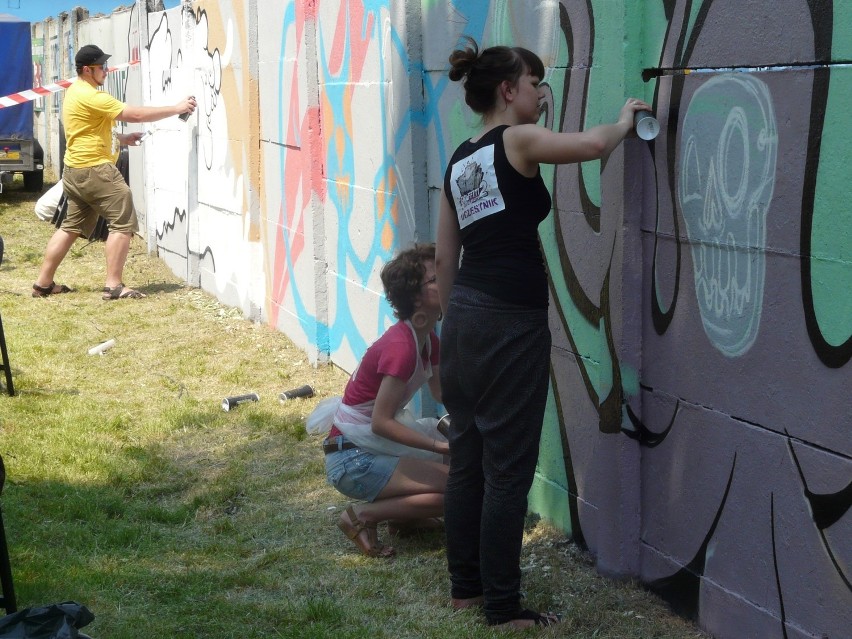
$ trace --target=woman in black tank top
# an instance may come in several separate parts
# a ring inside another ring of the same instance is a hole
[[[445,501],[445,520],[452,603],[456,609],[482,605],[488,624],[509,627],[548,626],[559,621],[558,615],[523,609],[520,604],[520,556],[527,499],[536,466],[549,380],[550,334],[547,322],[547,278],[536,229],[550,212],[551,200],[538,165],[575,163],[607,157],[633,129],[634,112],[651,108],[641,100],[630,98],[620,110],[618,121],[580,132],[556,133],[538,125],[544,65],[536,54],[522,48],[497,46],[480,50],[472,39],[468,47],[451,53],[449,79],[464,82],[465,102],[484,119],[481,133],[458,146],[445,173],[438,226],[436,268],[444,319],[441,336],[441,380],[443,401],[450,414],[450,470]]]

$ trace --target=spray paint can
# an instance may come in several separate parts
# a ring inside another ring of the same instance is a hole
[[[446,438],[450,437],[449,436],[449,431],[451,424],[451,419],[449,414],[446,414],[438,420],[436,427],[439,433]]]
[[[282,392],[279,396],[281,403],[291,399],[300,398],[308,398],[314,396],[314,389],[309,385],[303,385],[303,386]]]
[[[110,339],[93,347],[88,350],[88,355],[103,355],[106,351],[110,349],[115,345],[116,341],[115,339]]]
[[[660,129],[659,123],[650,111],[645,110],[641,110],[634,113],[634,127],[639,138],[647,141],[652,140],[657,137]]]
[[[187,112],[183,113],[178,116],[180,120],[184,121],[185,122],[187,121],[191,114],[191,113],[187,111]],[[190,96],[191,99],[195,99],[195,96]]]
[[[259,396],[255,392],[243,395],[228,397],[222,400],[222,410],[227,412],[234,408],[241,403],[250,402],[255,402],[259,401]]]

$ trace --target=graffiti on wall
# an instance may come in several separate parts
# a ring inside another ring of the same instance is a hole
[[[393,74],[411,67],[405,45],[389,21],[387,3],[355,0],[339,3],[286,3],[278,75],[286,84],[279,88],[280,100],[277,113],[278,167],[266,177],[280,185],[280,202],[271,251],[271,322],[282,329],[293,315],[317,348],[350,370],[369,344],[392,320],[389,306],[381,297],[378,270],[411,234],[415,216],[413,198],[397,168],[411,156],[409,136],[404,134],[407,106],[399,114],[399,96],[394,94],[408,81]],[[315,29],[319,61],[315,95],[300,66],[305,58],[306,32]],[[327,305],[313,305],[318,293],[313,260],[327,264],[328,274],[318,285],[327,288]],[[316,237],[317,228],[306,228],[317,215],[324,217],[325,239]],[[315,247],[322,244],[322,256],[306,249],[307,237]],[[297,70],[288,68],[296,60]]]
[[[793,49],[753,32],[754,26],[775,20],[761,9],[717,2],[668,2],[659,68],[708,71],[672,73],[655,79],[654,107],[665,126],[662,136],[627,157],[643,162],[642,300],[623,289],[618,268],[630,258],[617,253],[622,202],[599,206],[578,167],[558,167],[554,179],[554,230],[548,254],[555,303],[553,384],[559,423],[564,424],[574,535],[594,546],[602,542],[587,503],[598,506],[600,473],[593,456],[599,440],[588,432],[596,427],[600,437],[629,436],[642,445],[642,577],[687,614],[710,619],[718,609],[750,608],[764,628],[777,627],[782,635],[797,626],[840,635],[849,622],[852,566],[850,472],[848,406],[843,389],[849,386],[848,273],[826,265],[845,253],[816,260],[812,240],[832,233],[832,210],[844,203],[831,198],[831,184],[818,178],[843,157],[821,152],[824,115],[841,106],[828,100],[830,82],[843,81],[826,66],[797,68],[788,61],[831,61],[832,19],[830,3],[785,2],[782,13],[800,26]],[[585,121],[594,82],[594,41],[581,37],[602,28],[592,5],[563,2],[561,22],[571,61],[564,77],[565,99],[550,99],[554,127],[575,131]],[[623,321],[614,300],[643,307],[641,369],[638,389],[632,389],[633,363],[621,352],[613,329]],[[815,309],[813,286],[828,287],[837,304]],[[835,616],[822,614],[808,593],[821,592]],[[827,338],[820,327],[845,325],[844,329]],[[711,69],[735,64],[745,67],[727,73]]]
[[[650,8],[646,65],[659,70],[647,84],[631,86],[650,95],[663,130],[654,142],[629,141],[610,162],[547,168],[555,210],[540,234],[551,276],[553,351],[548,423],[557,429],[573,537],[596,551],[607,541],[599,513],[613,507],[605,447],[615,440],[640,447],[641,462],[635,472],[640,576],[687,614],[708,620],[734,608],[760,628],[808,628],[839,636],[851,622],[852,532],[848,402],[852,350],[849,248],[849,182],[840,168],[849,139],[840,117],[849,83],[830,67],[837,32],[848,33],[851,17],[826,0],[784,0],[772,8],[729,0],[663,0]],[[170,156],[161,158],[151,209],[159,248],[176,270],[195,262],[202,286],[235,307],[263,306],[266,321],[348,369],[393,317],[379,292],[378,269],[413,233],[422,211],[411,174],[417,134],[429,141],[429,172],[439,175],[451,149],[476,126],[444,72],[447,54],[463,34],[482,42],[516,43],[537,50],[547,64],[546,127],[573,132],[612,119],[627,88],[607,72],[606,64],[623,66],[620,16],[593,2],[513,3],[493,0],[474,12],[461,0],[421,4],[423,24],[442,24],[417,58],[386,2],[276,2],[256,25],[258,42],[246,14],[251,2],[196,3],[191,50],[182,51],[180,11],[154,14],[148,28],[153,101],[175,99],[190,87],[201,105],[188,130],[176,123],[153,136],[154,143],[197,144],[198,166],[186,167]],[[407,96],[409,74],[423,77],[423,109]],[[247,63],[256,48],[263,52],[257,69]],[[258,102],[259,132],[249,125]]]
[[[208,10],[199,10],[196,16],[196,25],[194,33],[194,39],[198,46],[197,54],[193,59],[196,65],[194,70],[198,77],[198,82],[193,84],[201,89],[196,96],[198,104],[200,159],[206,170],[211,171],[215,165],[222,165],[228,149],[217,143],[220,138],[219,131],[214,130],[219,126],[227,126],[227,114],[217,110],[222,92],[223,67],[230,62],[230,48],[234,46],[233,22],[228,21],[224,41],[218,44],[226,48],[224,55],[218,49],[216,38],[211,39]]]
[[[153,227],[164,259],[175,271],[252,316],[250,256],[255,250],[257,232],[252,230],[252,218],[246,214],[249,188],[257,190],[258,174],[246,169],[253,152],[244,131],[243,119],[228,117],[228,113],[245,111],[247,78],[241,74],[242,65],[232,65],[232,58],[246,29],[234,25],[234,16],[226,11],[212,13],[200,5],[192,15],[194,25],[191,50],[184,50],[181,8],[149,14],[148,45],[151,99],[154,103],[169,103],[191,94],[198,102],[197,112],[186,123],[176,118],[156,124],[149,149],[156,162],[148,166],[159,175],[152,208],[158,216]],[[194,165],[187,165],[185,157],[194,158]],[[188,209],[194,209],[196,214],[188,215]]]
[[[701,85],[694,94],[680,129],[680,147],[678,204],[684,218],[692,254],[695,293],[707,339],[720,351],[731,357],[741,357],[754,343],[760,323],[765,276],[766,218],[772,198],[775,177],[778,134],[769,87],[751,74],[717,75]],[[707,131],[713,131],[718,137],[708,136]]]
[[[177,131],[172,123],[161,121],[145,128],[154,133],[146,142],[144,147],[146,168],[153,176],[155,185],[151,200],[146,207],[149,216],[147,228],[154,235],[160,256],[177,274],[187,277],[187,261],[198,258],[198,253],[190,247],[187,214],[188,203],[186,194],[188,167],[182,151],[186,148],[185,141],[179,139]],[[184,64],[181,46],[181,10],[173,10],[148,14],[148,39],[145,46],[148,94],[146,98],[152,104],[167,104],[175,95],[176,84]]]

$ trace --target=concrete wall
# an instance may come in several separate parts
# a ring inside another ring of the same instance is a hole
[[[442,173],[452,149],[478,125],[446,76],[446,57],[461,36],[531,47],[546,61],[547,127],[570,132],[614,119],[627,94],[652,101],[663,131],[652,143],[629,139],[607,162],[544,169],[554,200],[554,213],[540,228],[551,279],[552,384],[540,465],[530,505],[594,552],[602,573],[640,578],[718,637],[842,637],[852,625],[852,378],[852,190],[849,167],[850,130],[845,117],[852,90],[852,11],[842,3],[811,0],[663,0],[639,3],[619,0],[361,1],[202,0],[167,11],[148,13],[142,0],[105,21],[43,23],[45,68],[54,69],[50,55],[92,39],[122,62],[142,58],[115,90],[153,105],[196,94],[200,111],[185,124],[174,118],[157,125],[154,137],[131,153],[131,178],[149,244],[182,278],[290,336],[316,362],[332,361],[348,371],[393,318],[381,295],[378,268],[402,245],[433,238]]]
[[[852,315],[849,156],[850,129],[840,119],[852,87],[852,67],[831,62],[849,59],[851,17],[848,4],[786,0],[771,3],[715,1],[696,6],[676,1],[669,8],[657,66],[709,69],[659,78],[654,98],[666,128],[642,162],[646,194],[641,211],[642,261],[642,362],[639,394],[626,403],[640,418],[630,421],[641,446],[641,576],[655,588],[678,599],[684,611],[699,612],[704,626],[722,636],[840,637],[850,634],[852,563],[852,402],[847,394],[852,380]],[[748,67],[731,72],[710,71],[727,66]]]

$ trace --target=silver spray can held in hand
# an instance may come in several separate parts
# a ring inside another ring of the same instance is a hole
[[[186,122],[191,114],[189,111],[183,113],[178,116],[180,120]],[[195,99],[195,96],[190,96],[191,99]]]
[[[652,140],[657,137],[660,129],[659,123],[650,111],[644,110],[634,112],[634,127],[639,138],[647,141]]]
[[[446,438],[449,438],[449,431],[451,424],[451,419],[449,414],[444,414],[438,421],[436,427],[438,431],[442,435]]]

